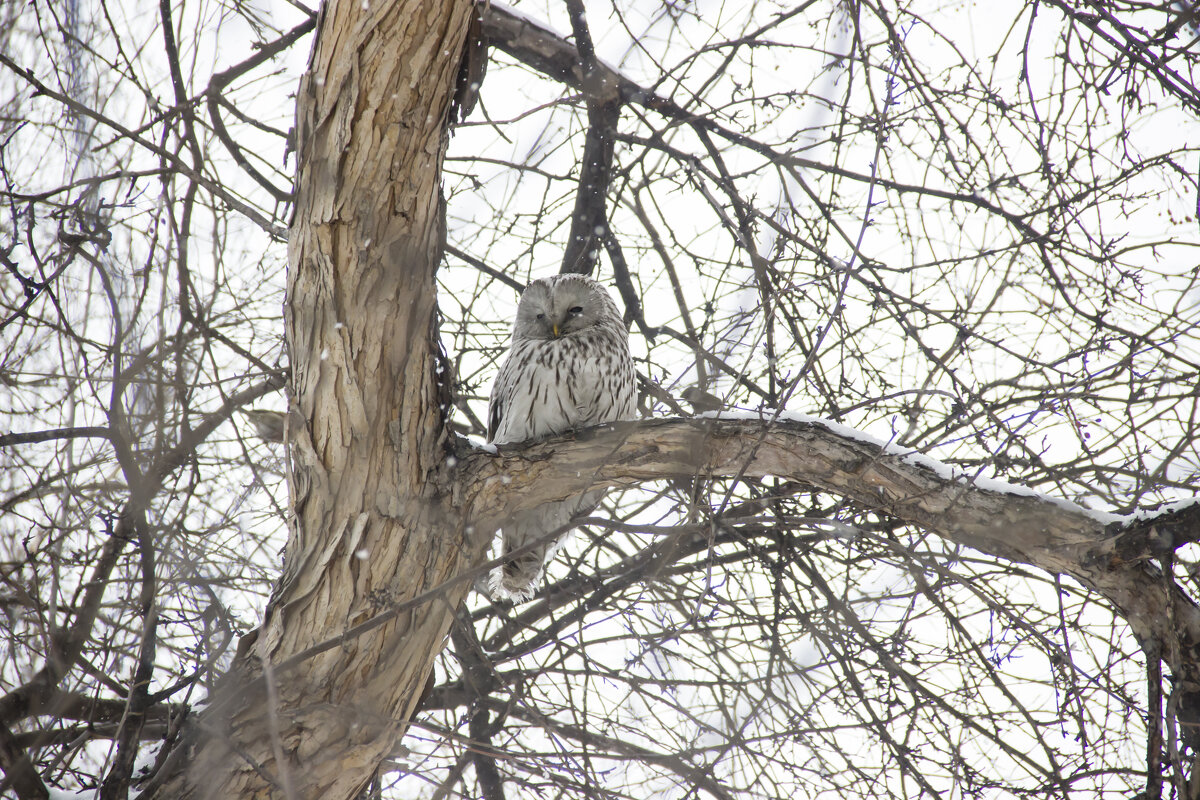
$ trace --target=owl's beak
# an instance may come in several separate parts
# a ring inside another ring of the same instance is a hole
[[[553,337],[558,338],[559,336],[559,327],[557,323],[553,323],[552,326]]]

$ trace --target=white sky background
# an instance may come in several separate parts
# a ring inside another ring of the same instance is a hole
[[[561,87],[519,68],[502,68],[508,58],[495,52],[481,100],[491,120],[513,120],[499,129],[485,123],[480,111],[456,131],[449,150],[446,182],[451,242],[472,254],[485,254],[489,264],[523,280],[557,271],[572,198],[539,177],[539,172],[567,177],[578,162],[580,114],[574,104],[555,104],[567,95]],[[1013,313],[1004,316],[1004,328],[979,332],[1023,355],[1035,348],[1046,362],[1067,358],[1085,337],[1085,332],[1048,330],[1054,323],[1037,303],[1053,301],[1041,285],[1025,282],[1000,290],[1005,256],[984,256],[996,271],[990,274],[968,266],[950,276],[931,279],[923,272],[904,272],[901,267],[994,249],[1010,242],[1015,232],[984,214],[876,189],[875,223],[863,230],[866,188],[843,181],[838,185],[844,210],[836,219],[853,242],[862,232],[862,253],[895,269],[896,289],[949,308],[971,295],[998,293],[997,303]],[[747,736],[759,725],[769,730],[778,727],[785,711],[734,706],[735,720],[722,719],[712,696],[687,681],[703,679],[705,670],[718,668],[682,640],[675,651],[664,645],[644,654],[625,651],[627,630],[651,630],[662,621],[643,622],[640,617],[664,613],[651,587],[647,587],[644,601],[623,615],[587,619],[586,638],[592,642],[610,635],[612,644],[591,647],[587,655],[616,671],[633,671],[678,684],[679,719],[656,718],[662,707],[613,694],[599,681],[588,687],[589,711],[598,720],[607,715],[624,718],[646,731],[645,747],[694,742],[703,747],[720,747],[723,735],[744,725]],[[589,20],[600,56],[632,79],[686,105],[690,91],[702,85],[725,54],[717,51],[684,65],[676,53],[690,53],[707,44],[732,39],[770,19],[777,7],[766,3],[755,6],[757,17],[742,3],[700,2],[681,7],[685,12],[668,25],[658,4],[632,2],[619,21],[606,6],[591,2]],[[942,35],[935,35],[930,24],[913,24],[904,40],[947,90],[966,80],[960,57],[1009,93],[1001,99],[1017,105],[1027,90],[1040,98],[1062,82],[1061,62],[1050,57],[1058,42],[1057,16],[1043,8],[1044,22],[1034,28],[1031,50],[1047,56],[1029,61],[1029,85],[1022,84],[1019,53],[1026,32],[1020,4],[925,4],[920,10]],[[199,212],[206,221],[198,225],[189,250],[195,277],[214,301],[208,312],[222,322],[222,332],[274,364],[282,345],[282,304],[287,249],[235,214]],[[714,318],[704,344],[727,349],[730,363],[761,370],[763,320],[741,312],[757,310],[757,295],[745,288],[754,274],[697,190],[681,178],[678,190],[659,193],[664,205],[650,212],[660,226],[691,252],[712,259],[701,265],[701,276],[685,285],[695,311],[709,298],[716,300]],[[1133,183],[1148,196],[1109,203],[1098,227],[1129,250],[1119,257],[1122,267],[1143,267],[1154,271],[1141,299],[1150,310],[1178,306],[1196,311],[1197,222],[1193,216],[1196,197],[1195,175],[1164,186],[1159,171]],[[230,565],[252,551],[265,587],[278,569],[278,550],[284,538],[281,510],[287,503],[279,467],[262,444],[238,441],[231,429],[223,440],[214,442],[210,457],[237,457],[244,445],[261,465],[257,476],[251,471],[211,475],[200,498],[212,508],[197,507],[187,517],[192,530],[204,530],[229,507],[240,507],[239,530],[215,529],[207,544],[218,551],[227,547]],[[844,53],[848,34],[836,16],[828,24],[806,13],[772,34],[772,40],[797,42],[786,63],[769,63],[765,54],[744,51],[708,95],[709,103],[726,96],[740,114],[754,113],[730,81],[742,79],[753,68],[753,92],[760,95],[793,88],[837,101],[853,78],[812,48]],[[451,357],[462,356],[462,375],[473,376],[476,415],[482,418],[496,358],[505,344],[517,296],[497,283],[486,283],[476,271],[449,258],[440,275],[443,311],[454,321],[462,315],[460,304],[469,306],[478,323],[470,341],[446,335]],[[99,54],[90,60],[90,74],[104,113],[130,127],[138,127],[157,111],[114,79],[111,63],[138,73],[168,102],[172,92],[162,67],[155,3],[108,5],[118,26],[129,32],[126,54],[114,52],[102,39],[93,43]],[[129,227],[118,231],[113,253],[126,254],[128,264],[115,263],[139,290],[135,300],[147,341],[157,340],[174,324],[169,312],[174,290],[155,270],[143,267],[156,259],[145,236],[159,192],[143,190],[157,179],[151,175],[128,187],[112,215]],[[1004,671],[1025,700],[1037,693],[1050,715],[1064,699],[1041,650],[1022,647],[1016,621],[995,619],[982,599],[963,591],[958,599],[970,636],[997,649],[997,669]],[[868,584],[857,573],[826,576],[866,616],[890,621],[907,632],[907,648],[934,656],[954,634],[932,610],[897,607],[885,599],[891,589],[910,592],[911,580],[904,569],[882,563]],[[834,114],[811,97],[778,115],[778,120],[756,137],[783,147],[803,142],[802,156],[861,173],[870,172],[876,142],[866,136],[849,136],[838,145],[827,141],[825,127],[833,122]],[[243,20],[218,3],[190,4],[179,28],[190,31],[201,17],[208,32],[200,39],[181,39],[182,58],[201,89],[210,73],[245,58],[258,37]],[[1110,123],[1093,125],[1085,134],[1111,153],[1115,170],[1122,146],[1144,157],[1200,143],[1200,123],[1161,98],[1153,112],[1136,113],[1127,142],[1115,141],[1121,117],[1114,87]],[[83,366],[66,353],[45,355],[46,393],[1,389],[3,401],[19,411],[40,405],[46,426],[100,424],[108,387],[100,384],[67,391],[58,379],[65,374],[82,374]],[[912,93],[899,90],[887,114],[907,119],[888,142],[877,166],[882,176],[905,183],[938,185],[938,170],[945,165],[928,147]],[[885,356],[883,369],[896,389],[923,388],[929,368],[912,346],[880,323],[877,330],[868,298],[859,287],[850,286],[843,321],[850,328],[862,328],[862,344]],[[229,96],[243,110],[283,131],[291,126],[296,82],[308,56],[306,43],[276,61],[279,71],[250,82],[237,83]],[[772,689],[789,710],[804,710],[809,703],[824,703],[826,723],[838,714],[825,699],[829,686],[841,680],[819,654],[822,648],[807,636],[783,643],[794,662],[809,668],[805,673],[773,676]],[[765,170],[757,176],[738,181],[743,197],[752,197],[759,211],[796,232],[816,213],[792,176]],[[828,318],[828,293],[810,257],[788,246],[776,251],[777,236],[765,224],[759,228],[758,250],[795,277],[788,288],[811,307],[810,323],[814,331]],[[60,185],[68,142],[44,140],[31,128],[7,148],[6,165],[29,182],[26,192]],[[1053,463],[1075,458],[1086,444],[1069,415],[1042,410],[1034,400],[1011,418],[1029,420],[1019,432]],[[639,366],[675,395],[695,379],[694,360],[682,347],[661,340],[650,346],[635,332],[632,342],[637,356],[650,359]],[[111,321],[93,272],[65,275],[80,303],[70,311],[80,331],[102,342],[108,338]],[[981,155],[982,171],[1030,173],[1038,168],[1036,153],[1018,130],[1001,128]],[[681,327],[674,318],[674,297],[659,268],[639,273],[647,322]],[[294,165],[294,156],[283,169],[283,142],[248,125],[238,125],[237,141],[277,171],[276,182],[284,187]],[[721,603],[769,603],[772,588],[764,576],[717,572]],[[994,575],[990,595],[1006,597],[1036,596],[1051,617],[1058,609],[1056,586],[1038,579],[1024,581]],[[628,207],[618,204],[611,216],[634,271],[654,255]],[[1110,663],[1128,643],[1118,643],[1110,652],[1089,641],[1098,650],[1074,655],[1083,673],[1127,669],[1134,696],[1140,696],[1142,676],[1133,662]],[[892,439],[908,427],[907,421],[868,406],[840,420],[884,439]],[[1008,375],[1011,368],[1000,347],[982,347],[970,361],[969,381],[979,384]],[[261,613],[266,596],[236,587],[220,590],[220,600],[248,625]],[[221,176],[254,203],[270,210],[264,194],[232,169],[230,161],[214,143],[214,161],[223,165]],[[1071,410],[1076,420],[1089,422],[1093,444],[1107,439],[1106,427],[1129,424],[1081,403]],[[193,554],[181,549],[164,559],[164,568],[186,584],[189,570],[205,570],[211,552]],[[517,9],[564,32],[570,29],[561,3],[519,3]],[[301,16],[283,0],[251,4],[258,14],[282,28],[300,22]],[[714,770],[718,777],[756,797],[754,777],[731,759]],[[1011,769],[1010,777],[1021,774],[1019,760],[990,749],[975,753],[980,771]],[[1192,412],[1185,408],[1145,423],[1148,442],[1170,440],[1170,427]],[[978,454],[975,440],[939,441],[924,449],[940,459]],[[1077,757],[1117,759],[1136,767],[1142,754],[1127,742],[1114,744],[1112,751],[1081,750]],[[761,157],[737,148],[720,145],[732,173],[759,168]],[[953,798],[958,777],[948,765],[927,764],[929,778]],[[865,377],[851,356],[841,362],[849,386],[847,400],[853,403],[854,387],[865,392]],[[1136,330],[1145,317],[1141,309],[1125,303],[1111,310],[1112,318]],[[105,172],[127,147],[121,143],[97,150],[94,171]],[[416,754],[438,750],[442,739],[417,729],[409,742]],[[814,754],[837,760],[817,742],[805,741],[786,757],[800,763]],[[1072,114],[1095,120],[1094,110],[1039,102],[1040,115]],[[1103,505],[1082,486],[1045,488],[1097,508]],[[1041,752],[1024,739],[1023,720],[1014,713],[1010,741],[1020,752]],[[831,258],[844,263],[852,261],[852,247],[834,236],[824,249]],[[790,411],[816,412],[803,381],[787,405]],[[635,176],[679,168],[666,157],[652,154]],[[744,406],[749,399],[724,378],[715,387],[735,405]],[[679,797],[680,787],[655,784],[645,786],[645,797]],[[535,169],[520,176],[506,166],[472,160],[481,153],[489,159],[528,165]],[[778,366],[781,376],[798,372],[804,355],[793,352]],[[676,132],[671,143],[703,157],[703,149],[689,136]],[[822,174],[800,169],[798,176],[822,193],[828,190]],[[622,118],[622,132],[647,132],[636,120],[640,111],[630,110]],[[204,386],[208,402],[239,387],[231,377],[229,385]],[[1005,698],[984,695],[958,698],[967,707],[975,700],[1003,708]],[[851,106],[863,114],[870,104],[859,81]],[[863,737],[859,767],[881,757]],[[947,697],[962,690],[957,670],[947,671]],[[669,525],[660,507],[648,508],[640,519]],[[943,564],[948,554],[938,540],[930,540],[931,559]],[[1055,159],[1071,158],[1071,143],[1055,142],[1051,149]],[[874,73],[869,80],[877,99],[887,94],[883,78]],[[640,767],[627,761],[612,768],[634,779]],[[99,445],[81,444],[75,457],[84,461]],[[162,230],[154,247],[173,247],[170,233]],[[1191,491],[1162,491],[1155,499],[1191,496]],[[1084,367],[1068,359],[1055,367],[1070,373]],[[821,548],[835,555],[843,545],[831,538]],[[401,797],[423,779],[412,778],[397,790]],[[250,290],[252,305],[235,308],[234,302]],[[50,43],[41,63],[62,57]],[[1150,446],[1142,456],[1150,463],[1163,455]],[[692,272],[692,262],[667,243],[680,258],[680,267]],[[116,468],[101,469],[100,479],[117,480]],[[598,277],[608,282],[612,272],[604,260]],[[29,102],[24,111],[36,118],[40,106]],[[584,536],[570,546],[580,553],[587,546]],[[1197,159],[1195,150],[1182,162],[1194,169]],[[618,163],[628,156],[628,147],[618,144]],[[1093,268],[1083,259],[1071,263],[1078,270]],[[1000,438],[992,437],[985,447],[1003,448]],[[1141,719],[1129,718],[1130,730],[1140,729]],[[548,195],[558,200],[541,215]],[[906,788],[899,783],[888,788],[899,796]],[[559,745],[547,740],[545,750],[551,755]],[[96,138],[107,142],[112,132],[100,131]],[[910,226],[921,235],[906,237],[904,228]],[[843,743],[863,734],[847,731]],[[223,266],[218,267],[213,253],[222,252]],[[1075,609],[1079,601],[1073,597],[1063,601]],[[662,63],[672,71],[662,82]],[[445,766],[444,754],[435,758],[438,768]],[[60,399],[69,403],[65,422]],[[1015,647],[1011,653],[1001,653],[1007,643]],[[737,645],[748,650],[757,646],[748,642]],[[1144,354],[1149,369],[1154,354]],[[152,168],[152,160],[134,168]],[[647,113],[651,125],[662,124]],[[955,391],[939,383],[932,388]],[[1113,352],[1114,363],[1125,354]],[[964,118],[967,126],[982,123]],[[814,788],[798,785],[798,793]],[[995,198],[1007,199],[1002,189]],[[1200,347],[1191,356],[1200,359]]]

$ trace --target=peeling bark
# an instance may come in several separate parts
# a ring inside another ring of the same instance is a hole
[[[434,274],[441,255],[440,179],[448,111],[471,7],[470,1],[373,3],[333,0],[323,7],[311,61],[298,93],[296,207],[291,233],[287,328],[292,368],[291,397],[306,424],[291,437],[293,511],[284,573],[258,637],[244,642],[234,670],[197,721],[152,793],[156,797],[353,797],[369,780],[378,762],[393,753],[466,587],[458,585],[418,614],[398,615],[387,624],[305,661],[300,668],[276,675],[272,666],[395,603],[444,582],[482,554],[450,530],[435,499],[445,458],[445,428],[438,368]]]

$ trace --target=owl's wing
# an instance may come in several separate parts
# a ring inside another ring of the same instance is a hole
[[[492,442],[501,429],[501,424],[511,405],[514,388],[516,367],[514,355],[511,351],[503,363],[494,381],[489,399],[487,419],[487,433],[488,441]]]
[[[495,391],[489,400],[487,424],[487,439],[490,443],[494,438],[499,428],[502,418],[502,409],[503,403],[498,391]]]

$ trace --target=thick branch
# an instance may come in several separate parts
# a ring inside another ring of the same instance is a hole
[[[591,485],[613,486],[627,482],[689,477],[782,477],[842,496],[862,505],[946,535],[959,543],[1010,560],[1026,562],[1054,572],[1064,572],[1100,543],[1105,523],[1085,510],[1033,496],[983,489],[938,473],[928,459],[892,455],[876,442],[839,433],[816,421],[723,419],[658,419],[638,423],[601,426],[517,449],[505,448],[498,457],[477,453],[466,460],[464,485],[477,494],[473,500],[477,521],[495,522],[519,509],[569,496]]]
[[[1118,546],[1127,530],[1145,530],[1145,523],[1114,523],[1073,504],[996,483],[980,485],[923,456],[903,455],[865,437],[815,421],[726,419],[662,419],[595,428],[491,455],[480,451],[462,455],[461,500],[470,504],[477,526],[488,530],[518,509],[570,496],[590,486],[616,486],[641,481],[688,477],[780,477],[833,494],[938,534],[947,540],[1005,559],[1071,577],[1099,592],[1116,606],[1143,644],[1179,637],[1181,653],[1200,651],[1200,612],[1186,596],[1140,559],[1129,560]],[[1190,673],[1191,655],[1171,668]]]

